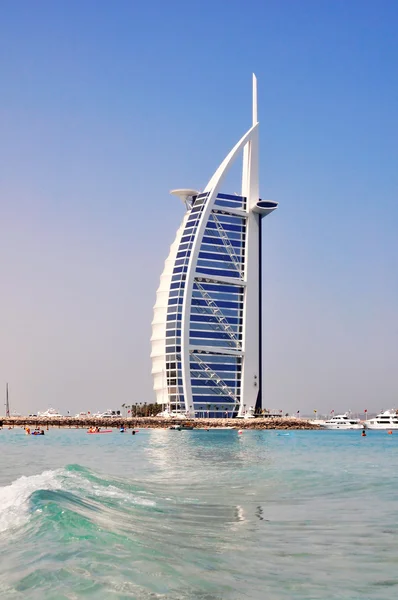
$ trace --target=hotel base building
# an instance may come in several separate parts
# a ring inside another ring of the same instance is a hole
[[[152,325],[152,371],[157,402],[163,404],[169,412],[195,417],[208,416],[212,417],[241,416],[262,409],[261,330],[261,219],[277,208],[275,201],[264,201],[259,198],[257,97],[256,80],[253,75],[253,124],[226,157],[209,181],[203,192],[187,189],[179,189],[172,192],[183,200],[186,211],[166,260],[157,294]],[[241,156],[243,160],[241,195],[229,194],[221,186],[230,166]]]

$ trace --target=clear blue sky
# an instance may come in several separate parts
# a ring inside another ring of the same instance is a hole
[[[132,1],[2,0],[0,24],[0,382],[10,381],[12,408],[23,411],[45,410],[50,404],[63,411],[94,410],[153,399],[149,357],[152,308],[163,263],[182,216],[182,205],[167,192],[174,187],[203,187],[221,160],[250,124],[251,72],[258,74],[261,133],[261,196],[279,201],[281,207],[264,223],[264,405],[289,411],[376,410],[398,404],[397,360],[398,356],[398,193],[398,38],[396,34],[398,3],[391,0],[268,0]],[[235,192],[233,177],[225,192]]]

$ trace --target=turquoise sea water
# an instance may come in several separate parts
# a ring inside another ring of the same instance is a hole
[[[189,600],[294,599],[302,600],[363,599],[392,600],[398,597],[398,433],[372,432],[362,439],[359,432],[324,432],[300,431],[281,436],[275,431],[193,431],[143,430],[133,437],[130,433],[89,436],[82,430],[51,430],[43,437],[25,436],[22,429],[0,431],[0,597],[37,599],[118,598]]]

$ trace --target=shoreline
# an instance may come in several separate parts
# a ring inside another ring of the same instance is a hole
[[[75,428],[80,429],[94,426],[110,428],[135,428],[168,429],[173,425],[183,425],[188,422],[193,425],[195,429],[209,429],[222,428],[262,430],[267,429],[298,430],[321,430],[320,426],[303,419],[288,417],[256,418],[250,419],[214,419],[199,418],[190,420],[180,419],[166,419],[162,417],[97,418],[85,418],[81,419],[72,417],[54,418],[28,417],[9,417],[0,419],[0,423],[5,427],[39,426],[43,428]]]

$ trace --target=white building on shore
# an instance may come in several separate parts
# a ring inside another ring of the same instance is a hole
[[[252,125],[224,159],[202,192],[190,189],[178,189],[170,192],[183,200],[186,211],[166,260],[157,294],[152,325],[152,371],[157,402],[167,406],[169,411],[194,416],[242,416],[249,411],[259,410],[262,406],[261,311],[261,219],[277,208],[277,202],[259,199],[259,125],[257,115],[257,82],[253,74]],[[240,154],[243,158],[241,195],[221,192],[224,178]]]

